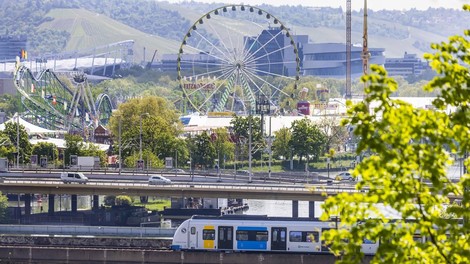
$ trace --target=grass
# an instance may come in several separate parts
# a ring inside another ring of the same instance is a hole
[[[149,197],[148,203],[141,203],[139,199],[138,198],[134,204],[134,206],[144,206],[147,210],[152,211],[161,211],[165,208],[164,207],[170,208],[171,206],[171,201],[168,199],[163,199],[155,197]]]

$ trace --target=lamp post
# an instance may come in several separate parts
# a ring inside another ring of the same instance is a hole
[[[19,137],[19,113],[17,113],[17,141],[17,168],[19,168],[19,162],[20,154]]]
[[[118,131],[119,137],[119,170],[119,175],[121,175],[122,165],[122,154],[121,149],[122,151],[121,133],[122,120],[122,116],[119,116],[119,126]]]
[[[142,118],[143,116],[147,116],[150,114],[146,113],[142,113],[140,116],[140,135],[139,139],[140,137],[139,152],[139,159],[138,164],[141,165],[142,165],[142,170],[143,168],[142,151]]]
[[[261,135],[264,139],[264,132],[263,134],[264,126],[264,115],[266,114],[270,115],[270,102],[268,98],[263,94],[259,94],[256,103],[256,113],[261,115]],[[269,160],[268,167],[269,165],[268,172],[268,177],[271,178],[271,118],[270,116],[269,129],[268,148]]]

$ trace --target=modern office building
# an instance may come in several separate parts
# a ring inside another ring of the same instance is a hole
[[[257,36],[245,37],[244,42],[246,43],[245,50],[254,55],[256,67],[259,75],[264,75],[273,74],[287,76],[296,76],[296,55],[289,36],[278,27],[271,27],[268,29],[262,31],[260,35]],[[292,37],[297,47],[300,62],[302,61],[303,53],[303,45],[308,42],[308,35],[293,35]]]
[[[251,63],[256,66],[256,74],[261,75],[271,75],[296,76],[296,55],[290,39],[280,28],[272,28],[264,30],[257,36],[244,36],[245,50],[253,54],[253,59]],[[292,35],[293,40],[297,46],[300,63],[300,75],[309,75],[327,78],[345,78],[346,74],[346,44],[342,43],[308,43],[308,35]],[[211,69],[198,69],[204,72],[213,71],[220,62],[212,56],[205,53],[198,54],[183,54],[181,66],[181,70],[192,71],[193,74],[199,71],[193,65],[201,65],[205,67],[215,67]],[[362,46],[351,46],[351,78],[359,78],[363,73]],[[369,48],[370,57],[369,64],[385,65],[384,48]],[[177,54],[164,54],[162,57],[162,67],[163,71],[176,71],[177,63]]]
[[[421,74],[425,71],[431,69],[428,62],[422,60],[418,58],[416,54],[408,54],[406,51],[402,58],[386,58],[384,66],[390,76],[401,76],[405,77],[412,76],[417,76]]]
[[[21,36],[17,37],[9,36],[0,36],[0,60],[13,60],[17,57],[15,56],[20,56],[21,52],[21,50],[27,50],[27,41],[26,37]]]
[[[344,78],[346,75],[346,44],[342,43],[306,43],[303,48],[303,75],[310,75],[328,78]],[[362,47],[358,46],[351,46],[351,77],[355,78],[359,77],[363,74]],[[384,53],[385,49],[381,48],[369,48],[370,57],[369,60],[369,64],[374,64],[383,65],[385,61]]]

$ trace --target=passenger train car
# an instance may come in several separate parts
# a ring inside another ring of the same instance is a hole
[[[306,218],[291,218],[241,215],[227,215],[218,217],[195,216],[183,222],[177,229],[173,238],[172,250],[200,250],[223,251],[260,251],[289,252],[324,253],[329,253],[329,249],[321,240],[321,235],[323,231],[335,228],[335,222],[323,222]],[[378,247],[378,242],[372,241],[364,241],[362,248],[364,254],[375,254]]]

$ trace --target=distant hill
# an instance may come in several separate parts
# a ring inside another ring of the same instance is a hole
[[[95,47],[104,45],[115,42],[131,39],[135,41],[134,48],[134,58],[135,62],[139,62],[143,60],[143,47],[147,48],[146,56],[148,61],[156,48],[159,54],[177,52],[179,44],[177,41],[155,36],[142,32],[110,18],[109,17],[81,9],[53,9],[46,15],[53,19],[40,25],[40,29],[54,29],[67,31],[71,35],[65,48],[67,51],[91,49]]]
[[[0,35],[26,35],[30,40],[30,55],[53,52],[81,50],[129,39],[135,40],[135,62],[143,61],[143,48],[147,48],[146,61],[150,60],[154,50],[158,49],[158,57],[165,53],[176,53],[185,34],[191,25],[206,13],[223,5],[215,3],[208,4],[191,1],[173,4],[146,0],[56,0],[40,1],[20,0],[12,1],[0,0]],[[403,56],[404,52],[422,54],[429,51],[430,42],[439,42],[451,35],[462,32],[470,23],[470,15],[462,10],[438,9],[398,11],[370,11],[368,19],[369,47],[385,48],[387,57]],[[294,34],[308,34],[311,42],[345,42],[345,11],[340,8],[315,8],[299,6],[282,6],[276,7],[265,4],[260,7],[278,18],[288,26]],[[209,39],[218,37],[254,35],[259,34],[260,28],[253,26],[260,21],[235,20],[227,18],[206,31]],[[352,24],[352,42],[362,44],[362,13],[353,11]],[[216,35],[216,30],[220,35]]]

